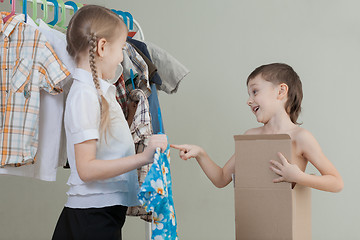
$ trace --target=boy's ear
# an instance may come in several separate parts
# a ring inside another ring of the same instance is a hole
[[[97,50],[96,50],[99,57],[104,57],[105,47],[105,45],[107,42],[105,38],[102,38],[98,41],[97,46]]]
[[[278,99],[282,100],[287,97],[288,91],[288,85],[284,83],[281,83],[279,86]]]

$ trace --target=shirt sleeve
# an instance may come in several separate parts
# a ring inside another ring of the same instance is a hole
[[[53,49],[49,42],[47,42],[44,36],[40,34],[38,53],[38,62],[40,66],[40,71],[43,76],[40,83],[40,88],[51,94],[55,95],[56,94],[62,92],[61,87],[56,85],[70,75],[70,73],[63,63],[61,61]]]
[[[81,91],[78,91],[69,98],[67,99],[69,100],[66,105],[65,122],[70,133],[70,138],[74,144],[80,143],[88,140],[95,139],[99,139],[100,113],[100,104],[98,98],[96,94],[86,89],[81,89]]]

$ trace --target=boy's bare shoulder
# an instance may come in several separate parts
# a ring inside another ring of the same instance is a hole
[[[247,129],[249,130],[245,131],[244,135],[256,135],[261,134],[261,131],[262,127],[258,127],[258,128]]]
[[[293,132],[291,138],[297,142],[300,143],[308,143],[314,141],[315,139],[311,132],[307,130],[306,129],[301,127],[297,127]]]

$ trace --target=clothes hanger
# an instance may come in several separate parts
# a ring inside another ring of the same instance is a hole
[[[48,9],[47,0],[42,0],[43,3],[41,7],[43,9],[43,13],[44,12],[42,21],[46,22],[48,18]]]
[[[119,10],[111,9],[111,10],[122,17],[124,22],[129,29],[129,30],[133,30],[133,19],[132,15],[128,12],[124,12]],[[127,21],[128,18],[129,20],[129,26],[128,26]]]
[[[61,7],[61,21],[57,24],[56,25],[64,29],[66,29],[65,22],[66,24],[66,12],[65,3],[61,0],[57,0]]]
[[[23,13],[25,16],[25,24],[27,21],[27,1],[25,0],[23,0]]]
[[[76,3],[72,1],[69,1],[65,2],[65,5],[71,6],[74,10],[74,14],[78,9],[78,7]]]
[[[130,76],[132,84],[133,91],[135,89],[134,78],[134,74],[132,69],[130,69]]]
[[[10,14],[3,18],[3,21],[4,23],[10,18],[14,15],[15,15],[16,7],[16,0],[12,0],[11,5],[12,3],[12,9]]]
[[[76,4],[78,8],[78,9],[84,6],[84,5],[80,3],[76,3]]]
[[[57,1],[58,0],[48,0],[46,1],[50,2],[54,4],[54,20],[48,23],[49,25],[54,26],[58,21],[58,17],[59,5]]]
[[[134,36],[137,31],[139,34],[139,38],[141,41],[145,41],[145,39],[144,34],[140,25],[136,20],[137,19],[133,19],[134,25],[135,25],[137,30],[135,31]]]
[[[35,21],[37,18],[37,0],[33,0],[32,6],[33,10],[32,19]]]

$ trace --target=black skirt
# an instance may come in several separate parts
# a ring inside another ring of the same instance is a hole
[[[124,224],[126,216],[127,207],[118,205],[119,206],[113,206],[101,208],[76,209],[65,207],[62,212],[57,223],[52,239],[53,240],[122,240],[122,234],[121,230]]]

